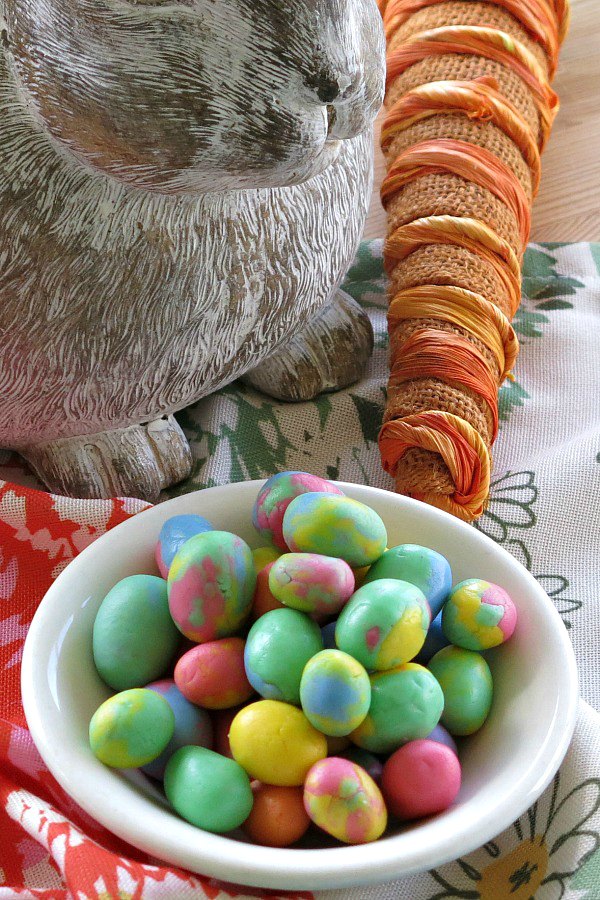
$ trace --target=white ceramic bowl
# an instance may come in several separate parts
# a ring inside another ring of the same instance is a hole
[[[22,694],[27,720],[39,752],[63,788],[91,815],[123,839],[157,857],[190,870],[242,884],[281,889],[326,889],[386,880],[435,867],[475,849],[498,834],[533,803],[549,783],[564,757],[574,728],[578,695],[576,666],[570,640],[555,607],[531,575],[513,557],[475,529],[441,511],[380,489],[341,483],[341,488],[349,495],[372,506],[387,524],[390,546],[409,541],[436,549],[450,560],[456,582],[467,577],[484,577],[505,587],[518,605],[519,622],[511,643],[488,654],[496,685],[492,712],[483,729],[464,744],[462,789],[456,803],[442,814],[406,828],[370,845],[316,849],[271,849],[200,831],[173,814],[157,790],[139,773],[114,771],[103,766],[90,752],[87,736],[91,714],[110,693],[97,676],[92,659],[92,626],[97,609],[108,590],[121,578],[136,573],[156,573],[152,551],[162,523],[173,514],[199,512],[220,528],[238,533],[254,547],[259,544],[251,524],[251,510],[260,482],[246,482],[188,494],[155,507],[118,526],[81,553],[56,580],[37,610],[26,641],[22,670]]]

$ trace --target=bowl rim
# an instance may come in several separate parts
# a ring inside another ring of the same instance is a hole
[[[21,674],[22,701],[29,730],[40,755],[59,784],[85,812],[121,839],[170,865],[176,865],[205,876],[254,887],[294,890],[319,890],[388,881],[432,869],[470,853],[498,835],[538,799],[556,773],[568,749],[577,721],[579,693],[577,666],[572,642],[555,606],[534,577],[517,559],[483,532],[437,508],[381,488],[339,481],[334,482],[347,494],[368,503],[367,495],[380,494],[432,522],[447,524],[498,553],[526,579],[537,601],[545,606],[562,651],[563,676],[556,714],[550,730],[554,741],[546,741],[539,765],[520,784],[520,792],[508,791],[492,809],[487,809],[462,832],[460,849],[450,827],[432,850],[425,840],[417,841],[399,861],[394,846],[395,836],[366,845],[304,850],[263,847],[204,832],[192,854],[178,843],[178,835],[191,826],[175,817],[168,833],[157,834],[152,817],[122,817],[122,805],[114,800],[132,789],[115,779],[110,792],[102,794],[104,805],[98,804],[98,790],[93,784],[78,782],[74,791],[72,764],[59,741],[47,742],[45,697],[50,697],[46,664],[53,641],[48,639],[48,633],[60,634],[54,613],[56,602],[101,543],[107,547],[118,542],[125,531],[134,531],[145,518],[166,519],[175,512],[185,498],[188,503],[201,497],[234,488],[257,492],[265,478],[221,485],[184,494],[141,511],[96,539],[66,566],[45,594],[33,618],[24,645]]]

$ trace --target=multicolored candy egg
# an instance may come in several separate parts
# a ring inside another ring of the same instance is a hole
[[[429,662],[429,669],[441,686],[444,698],[444,709],[441,718],[442,723],[452,735],[470,735],[477,731],[484,723],[490,711],[493,697],[493,682],[491,672],[486,661],[479,653],[451,645],[437,653]]]
[[[338,737],[347,735],[361,724],[369,709],[371,697],[371,687],[368,674],[364,668],[357,660],[339,650],[331,649],[321,651],[311,658],[304,668],[300,686],[300,696],[302,708],[306,716],[313,726],[326,735]]]
[[[146,765],[163,753],[173,736],[175,721],[171,707],[165,698],[151,690],[138,688],[120,692],[107,699],[94,713],[89,726],[89,738],[92,751],[97,758],[106,765],[118,768],[132,768]]]
[[[439,553],[429,548],[412,544],[404,544],[389,549],[375,562],[366,575],[364,584],[380,579],[395,578],[416,585],[424,594],[430,607],[432,618],[436,617],[447,597],[452,585],[452,574],[450,565],[446,558]]]
[[[444,696],[440,685],[430,671],[414,663],[408,663],[399,667],[372,675],[370,679],[372,696],[368,714],[361,724],[351,735],[352,742],[363,748],[376,753],[390,753],[406,742],[427,736],[439,722],[444,704]]]
[[[165,679],[147,685],[147,689],[161,695],[166,700],[173,711],[175,722],[173,735],[165,750],[155,759],[141,768],[148,775],[157,779],[162,779],[166,765],[171,756],[181,747],[191,745],[200,746],[211,749],[213,740],[213,728],[209,714],[204,710],[186,700],[172,679]]]
[[[174,558],[169,571],[168,585],[169,607],[173,620],[181,632],[190,639],[200,643],[231,635],[237,630],[249,615],[256,581],[256,573],[252,554],[247,544],[240,538],[232,533],[220,531],[207,531],[188,540]]]
[[[270,568],[269,577],[269,587],[273,595],[282,603],[287,606],[309,614],[328,616],[336,615],[347,602],[353,593],[355,584],[354,575],[349,565],[341,559],[319,555],[314,553],[288,553],[279,557]]]
[[[364,504],[350,498],[321,492],[299,495],[289,505],[284,516],[283,525],[284,538],[291,552],[315,553],[344,559],[351,567],[363,567],[375,562],[385,550],[387,542],[387,533],[383,521],[376,512]]]
[[[308,616],[294,609],[280,608],[266,613],[255,622],[247,635],[244,657],[246,675],[253,688],[266,699],[279,700],[300,705],[300,684],[304,667],[313,656],[323,649],[320,628]]]
[[[343,495],[342,491],[334,484],[322,478],[304,472],[294,471],[289,471],[276,474],[269,478],[262,487],[254,504],[252,518],[254,526],[264,540],[273,544],[281,550],[286,551],[288,547],[283,535],[282,525],[285,512],[292,500],[301,494],[308,492],[326,492],[338,495]]]
[[[502,644],[512,636],[516,625],[517,613],[513,601],[504,589],[492,583],[479,579],[468,579],[458,584],[452,591],[443,609],[442,626],[445,637],[453,644],[469,650],[482,651]]]
[[[193,514],[185,514],[171,517],[162,526],[155,549],[155,557],[161,576],[166,580],[170,566],[175,556],[187,540],[196,535],[213,529],[213,525],[202,516]]]
[[[210,709],[224,709],[238,705],[249,699],[254,692],[247,678],[244,663],[245,642],[240,637],[230,637],[198,645],[187,651],[178,661],[175,667],[174,676],[175,683],[185,698],[192,703]]]
[[[342,650],[359,660],[367,669],[380,671],[390,669],[412,660],[423,646],[430,623],[430,614],[427,602],[421,590],[413,584],[394,579],[381,579],[364,585],[355,593],[338,617],[335,635],[336,644]]]
[[[304,804],[309,817],[317,826],[342,842],[349,844],[361,844],[377,840],[383,833],[387,825],[387,810],[380,790],[364,769],[349,760],[338,757],[330,757],[314,764],[306,778],[304,789]]]

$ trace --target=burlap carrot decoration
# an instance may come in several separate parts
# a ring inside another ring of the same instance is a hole
[[[388,43],[386,116],[381,133],[388,171],[382,187],[382,199],[389,217],[384,257],[391,284],[389,315],[391,374],[380,446],[384,468],[394,477],[397,490],[443,508],[469,521],[482,514],[490,488],[490,449],[498,429],[498,389],[516,359],[518,343],[510,322],[519,305],[521,264],[529,234],[531,205],[540,181],[540,156],[558,109],[558,100],[550,85],[568,23],[568,0],[380,0]]]

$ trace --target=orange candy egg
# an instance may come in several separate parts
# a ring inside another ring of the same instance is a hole
[[[302,837],[310,825],[310,820],[304,808],[302,787],[286,787],[270,785],[255,781],[252,785],[254,800],[252,811],[243,825],[243,830],[256,843],[273,847],[286,847],[292,845]]]
[[[253,597],[251,612],[251,616],[252,620],[256,620],[266,613],[275,609],[284,608],[284,606],[272,593],[269,587],[269,573],[274,563],[270,562],[257,575],[256,585]]]

